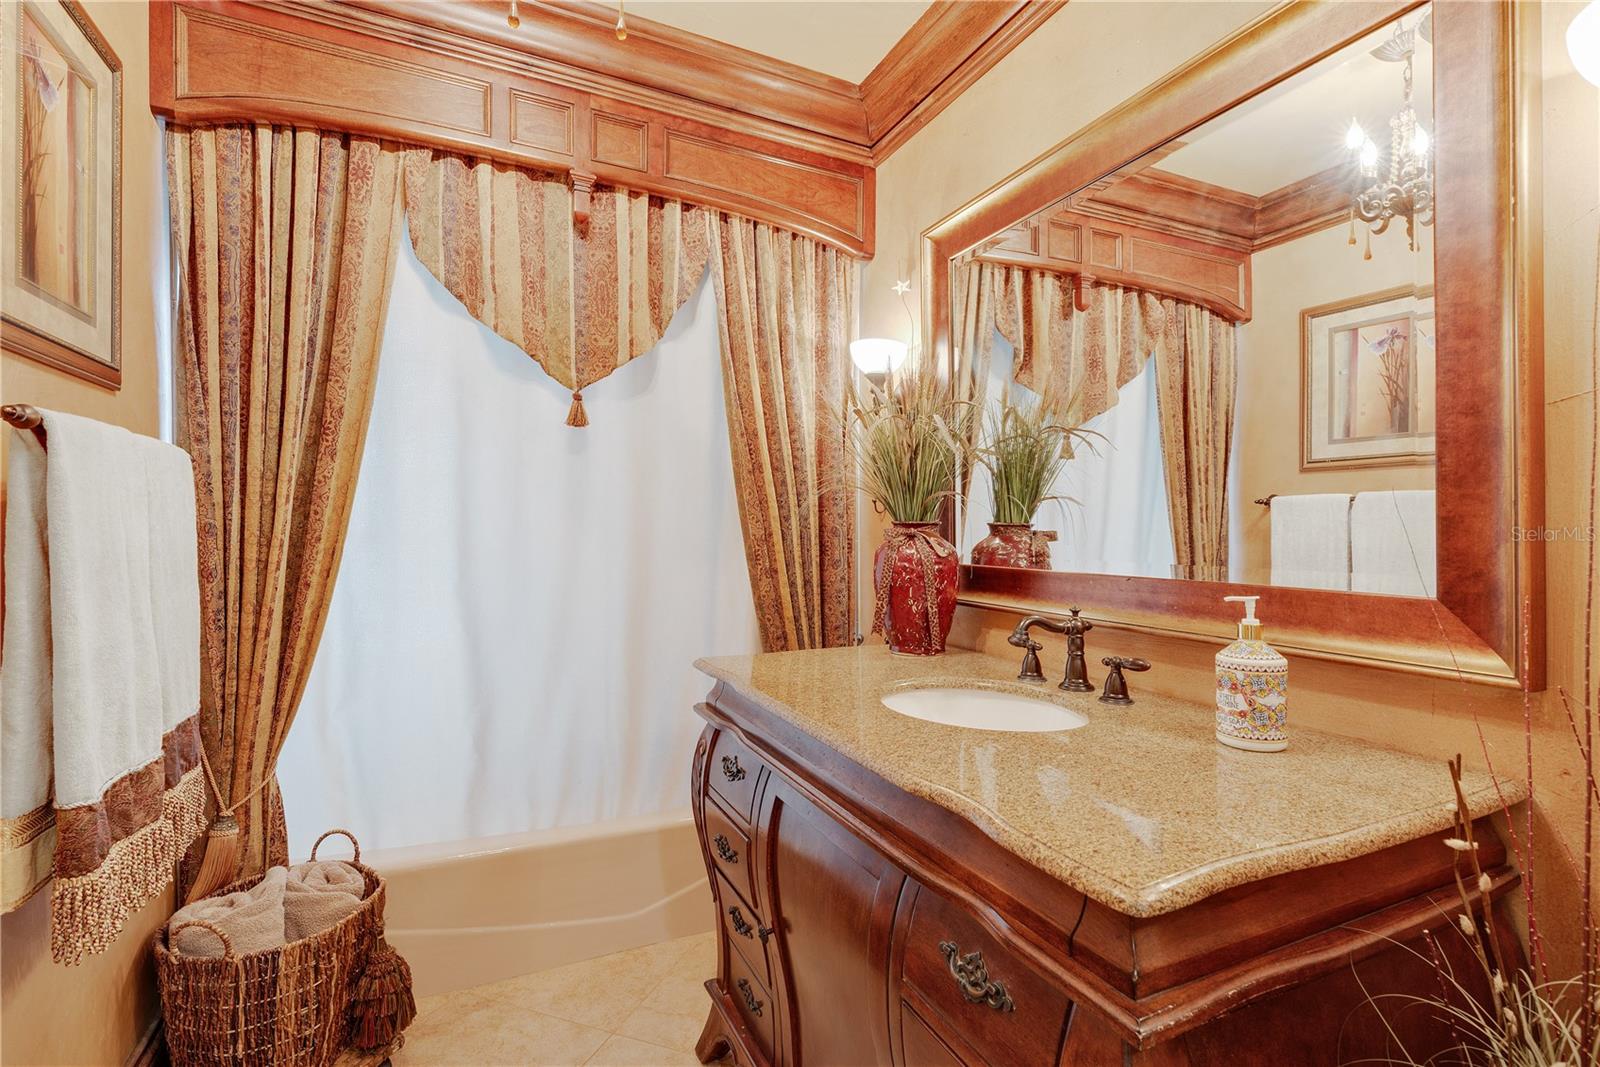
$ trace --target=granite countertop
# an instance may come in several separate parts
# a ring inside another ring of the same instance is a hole
[[[1097,693],[1079,694],[1015,681],[1016,663],[957,649],[932,658],[894,657],[881,645],[698,660],[696,667],[904,790],[961,814],[1002,846],[1103,904],[1137,918],[1167,913],[1239,884],[1354,857],[1452,827],[1454,804],[1446,763],[1295,726],[1291,678],[1290,748],[1280,753],[1245,753],[1214,741],[1212,707],[1139,692],[1139,675],[1129,678],[1137,704],[1122,708],[1098,703]],[[1040,697],[1083,713],[1090,721],[1076,730],[1045,733],[1000,732],[932,724],[883,707],[881,696],[906,684],[1006,689]],[[1475,817],[1525,799],[1525,783],[1469,771],[1463,783]]]

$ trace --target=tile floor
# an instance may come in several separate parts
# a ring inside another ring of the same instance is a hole
[[[407,1031],[404,1048],[392,1058],[394,1067],[607,1067],[672,1067],[698,1064],[693,1049],[711,1005],[702,984],[716,972],[715,934],[707,933],[614,954],[500,982],[420,999],[417,1018]]]

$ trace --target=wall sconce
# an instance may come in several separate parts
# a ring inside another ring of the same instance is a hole
[[[1578,73],[1591,84],[1600,86],[1600,0],[1592,0],[1577,15],[1569,25],[1566,38],[1569,54]]]
[[[905,342],[889,338],[861,338],[850,343],[850,354],[858,370],[875,384],[880,384],[904,363],[909,353],[909,347]]]

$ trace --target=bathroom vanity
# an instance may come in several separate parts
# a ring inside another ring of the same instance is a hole
[[[692,764],[695,817],[719,915],[719,961],[699,1057],[759,1065],[944,1065],[1330,1064],[1399,1053],[1391,1033],[1417,1058],[1446,1046],[1449,1037],[1422,1006],[1372,997],[1437,993],[1430,957],[1446,958],[1469,987],[1477,968],[1455,923],[1461,909],[1448,847],[1454,797],[1445,765],[1341,738],[1299,730],[1287,753],[1247,753],[1215,744],[1211,708],[1136,692],[1132,707],[1102,705],[1095,696],[1015,682],[1016,664],[967,651],[922,661],[862,647],[702,660],[716,685],[698,710],[707,723]],[[886,708],[883,697],[936,687],[1023,694],[1058,705],[1074,728],[1044,732],[995,731],[926,721]],[[1518,880],[1487,814],[1522,799],[1521,785],[1470,774],[1464,783],[1491,888],[1476,904],[1495,908]],[[1504,952],[1521,959],[1503,920]]]

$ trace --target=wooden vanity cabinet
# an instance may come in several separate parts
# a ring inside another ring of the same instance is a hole
[[[746,1067],[1134,1067],[1332,1066],[1368,1057],[1399,1055],[1396,1037],[1421,1058],[1449,1046],[1451,1033],[1429,1010],[1415,1006],[1377,1015],[1369,997],[1432,995],[1438,987],[1427,959],[1438,951],[1470,987],[1478,966],[1459,936],[1424,934],[1451,926],[1460,906],[1448,856],[1435,835],[1362,856],[1241,885],[1167,914],[1137,919],[1089,898],[1004,849],[967,820],[878,777],[721,682],[697,710],[707,721],[693,764],[692,802],[719,915],[718,973],[705,984],[713,1004],[697,1050],[703,1062],[727,1054]],[[1487,818],[1477,827],[1496,902],[1518,881]],[[1521,962],[1502,916],[1503,950]]]

